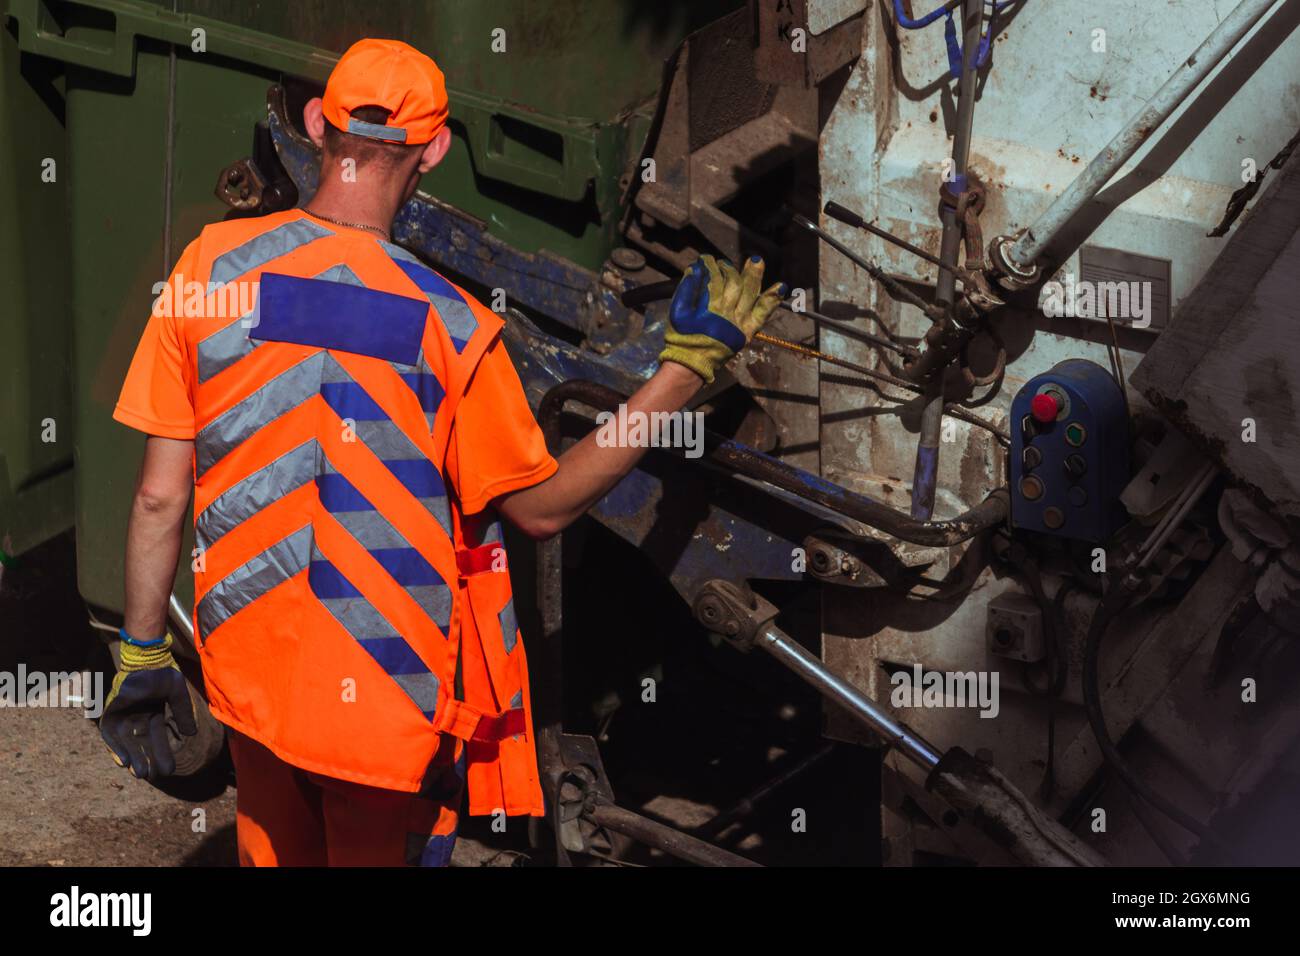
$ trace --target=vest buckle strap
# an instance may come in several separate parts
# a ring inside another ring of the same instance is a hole
[[[526,733],[525,711],[521,708],[514,708],[495,715],[482,715],[474,732],[472,739],[476,741],[497,741]]]
[[[442,718],[436,722],[434,729],[465,740],[492,742],[525,734],[527,729],[526,715],[522,707],[511,708],[499,713],[485,713],[465,701],[451,700]]]
[[[503,571],[507,569],[505,548],[500,542],[492,542],[473,548],[459,549],[455,552],[459,576],[465,578],[490,571]],[[500,565],[496,566],[499,560]]]

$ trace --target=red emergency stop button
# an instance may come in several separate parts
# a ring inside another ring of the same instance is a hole
[[[1058,401],[1052,394],[1042,393],[1033,397],[1031,401],[1031,414],[1038,422],[1045,423],[1055,422],[1060,409]]]

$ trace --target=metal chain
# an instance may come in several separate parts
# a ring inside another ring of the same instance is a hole
[[[384,230],[379,227],[367,224],[350,222],[337,219],[313,211],[309,208],[303,207],[304,212],[316,218],[341,226],[371,231],[380,235],[387,241],[391,241],[389,230]]]

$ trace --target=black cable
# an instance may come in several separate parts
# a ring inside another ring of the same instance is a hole
[[[1215,833],[1146,783],[1132,770],[1118,750],[1106,727],[1102,707],[1099,682],[1099,667],[1100,651],[1106,632],[1118,611],[1104,599],[1094,614],[1088,631],[1083,672],[1083,694],[1086,714],[1107,767],[1114,772],[1132,793],[1228,857],[1232,856],[1231,851]],[[1158,843],[1160,838],[1152,834]]]
[[[1047,649],[1046,663],[1049,673],[1049,682],[1046,687],[1041,687],[1029,679],[1026,670],[1025,681],[1026,688],[1034,695],[1052,698],[1059,697],[1063,691],[1068,677],[1068,659],[1064,642],[1063,605],[1069,592],[1075,585],[1068,581],[1063,583],[1052,601],[1047,598],[1035,560],[1030,558],[1021,562],[1020,566],[1034,598],[1040,609]]]
[[[1046,665],[1050,676],[1048,685],[1042,688],[1031,679],[1028,664],[1022,677],[1025,685],[1031,694],[1045,698],[1047,707],[1047,752],[1043,777],[1039,789],[1040,798],[1048,800],[1055,791],[1056,702],[1064,690],[1068,677],[1068,655],[1065,643],[1066,629],[1063,612],[1065,600],[1075,586],[1070,580],[1063,583],[1050,603],[1043,589],[1035,558],[1022,561],[1021,567],[1034,597],[1040,608],[1047,647]]]

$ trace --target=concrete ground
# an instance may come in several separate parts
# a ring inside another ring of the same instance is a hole
[[[115,764],[99,737],[96,725],[76,706],[0,707],[0,865],[99,866],[128,865],[234,865],[235,792],[221,771],[180,784],[167,793],[137,779]],[[17,676],[20,668],[45,674],[90,671],[111,682],[111,660],[75,589],[75,566],[71,539],[63,536],[10,564],[0,579],[0,673]]]

